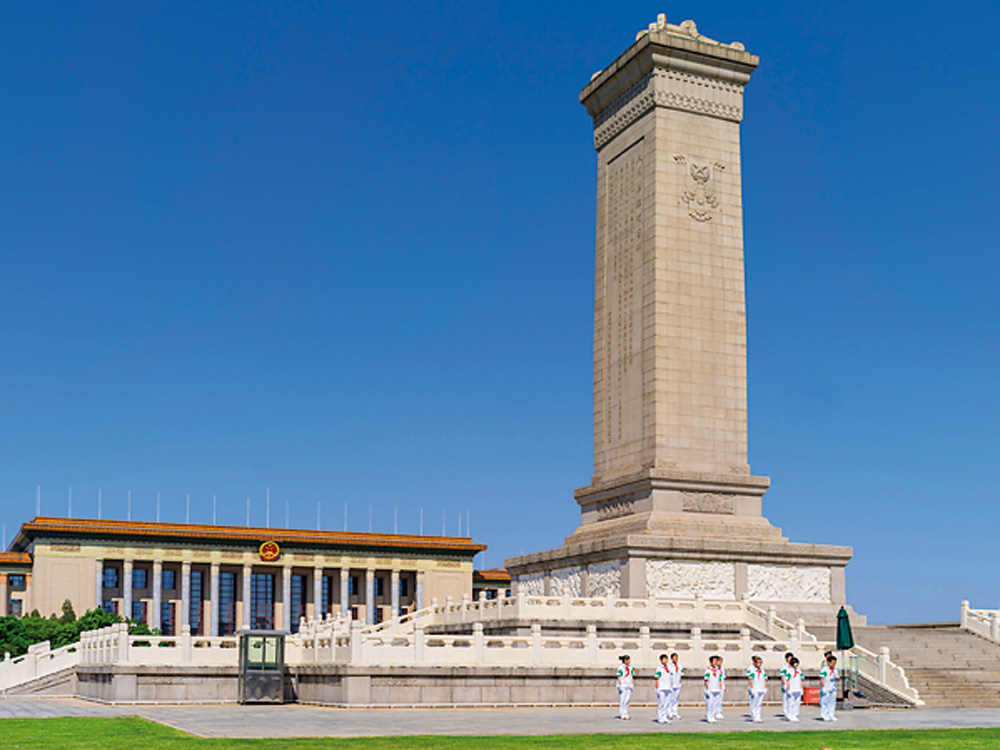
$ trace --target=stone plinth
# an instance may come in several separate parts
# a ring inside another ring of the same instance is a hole
[[[778,605],[786,616],[802,615],[811,621],[825,618],[845,601],[844,570],[853,552],[847,547],[791,543],[762,514],[762,499],[770,480],[751,475],[747,457],[746,322],[739,126],[743,116],[743,89],[759,61],[738,43],[723,44],[702,36],[690,20],[675,27],[660,16],[619,58],[592,78],[579,97],[593,119],[597,166],[596,249],[594,345],[594,474],[590,484],[574,493],[581,510],[581,524],[560,549],[506,560],[517,589],[533,594],[569,590],[591,595],[749,597],[756,603]]]

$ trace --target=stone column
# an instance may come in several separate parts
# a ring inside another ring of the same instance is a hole
[[[100,559],[95,560],[96,571],[95,582],[95,607],[100,611],[103,607],[103,574],[104,560],[99,558]]]
[[[313,619],[317,621],[321,619],[324,615],[322,608],[323,582],[323,568],[315,566],[313,574]]]
[[[149,618],[150,628],[161,628],[161,623],[162,582],[162,560],[154,560],[152,567],[152,611]]]
[[[395,618],[400,615],[400,585],[400,569],[392,569],[391,574],[391,616]]]
[[[291,589],[291,585],[292,567],[287,565],[282,567],[282,623],[281,628],[287,632],[291,632],[292,624]]]
[[[216,562],[211,563],[209,587],[210,591],[209,610],[207,614],[209,627],[208,634],[212,637],[217,637],[219,634],[219,588],[220,564]]]
[[[350,612],[349,591],[349,584],[350,572],[349,568],[341,568],[340,575],[340,599],[341,615],[346,618]]]
[[[374,580],[374,575],[375,571],[368,567],[365,572],[365,622],[369,625],[374,624],[375,620],[374,615],[374,589],[375,585]]]
[[[190,628],[191,620],[191,608],[190,604],[191,588],[191,565],[190,561],[182,561],[181,586],[181,609],[180,632],[183,632],[184,628]]]
[[[416,580],[415,603],[416,609],[422,609],[424,606],[424,584],[425,572],[421,570],[416,573]]]
[[[123,564],[122,594],[123,598],[123,615],[125,619],[131,619],[132,615],[132,598],[133,594],[132,583],[132,579],[133,561],[130,559],[126,559]]]
[[[249,629],[251,625],[251,602],[252,596],[251,592],[252,566],[245,564],[242,570],[242,616],[241,620],[243,629]]]

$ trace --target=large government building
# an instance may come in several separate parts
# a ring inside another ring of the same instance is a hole
[[[187,624],[195,635],[228,635],[242,628],[297,630],[301,618],[311,618],[337,612],[372,624],[439,600],[473,595],[473,560],[486,546],[461,537],[445,537],[37,517],[23,525],[7,551],[0,553],[0,614],[23,615],[37,609],[42,616],[60,612],[64,601],[69,600],[78,614],[96,607],[137,620],[172,636]],[[497,571],[491,576],[476,575],[476,589],[489,588],[491,594],[509,585],[509,578]]]

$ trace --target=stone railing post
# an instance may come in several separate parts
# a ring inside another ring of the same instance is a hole
[[[115,626],[118,630],[117,647],[117,653],[115,661],[122,663],[127,663],[130,657],[129,648],[129,637],[128,625],[125,623],[119,623]]]
[[[654,663],[652,651],[650,628],[647,624],[640,626],[640,657],[639,661],[642,666],[652,665]]]
[[[880,684],[886,684],[887,680],[888,666],[890,659],[890,651],[888,647],[882,647],[879,649],[878,660],[878,671]]]
[[[586,627],[586,632],[588,663],[592,665],[599,663],[599,654],[597,638],[597,629],[595,624],[588,624]]]
[[[614,620],[615,610],[615,596],[609,593],[605,597],[605,618],[608,620]]]
[[[531,626],[532,663],[536,665],[541,664],[542,660],[542,644],[541,625],[537,623],[533,623]]]
[[[190,625],[186,624],[182,626],[181,633],[181,662],[190,662],[192,658],[192,638]]]
[[[362,632],[363,624],[360,620],[352,621],[351,626],[349,639],[350,661],[351,664],[361,664],[363,656],[363,634]]]
[[[802,641],[802,634],[804,627],[804,621],[800,618],[799,618],[795,627],[791,634],[791,645],[790,650],[795,653],[798,653],[800,649],[800,645]]]
[[[692,645],[692,658],[695,663],[700,666],[704,661],[702,634],[702,629],[699,627],[692,627],[691,631]]]
[[[967,600],[963,600],[961,603],[960,625],[962,629],[968,629],[969,619],[969,603]]]
[[[751,655],[750,629],[745,627],[740,629],[740,646],[744,662],[749,663]]]
[[[476,664],[481,664],[485,662],[485,650],[484,627],[482,622],[474,622],[473,627],[474,657]]]
[[[695,606],[694,613],[696,622],[701,623],[704,621],[705,612],[704,603],[704,596],[700,593],[695,594]]]
[[[425,642],[424,624],[421,620],[414,623],[414,657],[416,666],[424,663],[425,654],[424,656]]]
[[[774,637],[776,614],[776,609],[774,605],[769,605],[767,609],[767,620],[766,624],[768,635]]]

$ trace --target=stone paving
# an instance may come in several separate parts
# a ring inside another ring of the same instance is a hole
[[[706,724],[701,713],[690,707],[678,722],[662,726],[654,723],[655,709],[638,707],[630,721],[617,721],[613,708],[390,709],[340,709],[296,705],[274,706],[200,705],[108,706],[71,699],[18,698],[0,701],[0,718],[71,716],[138,716],[205,737],[315,737],[400,736],[421,734],[466,735],[613,733],[767,731],[854,729],[1000,727],[1000,709],[948,710],[915,709],[905,710],[862,710],[840,713],[838,723],[820,722],[817,707],[803,707],[801,723],[793,724],[780,720],[776,707],[765,707],[763,725],[748,723],[746,713],[734,706],[726,709],[726,718],[715,724]]]

